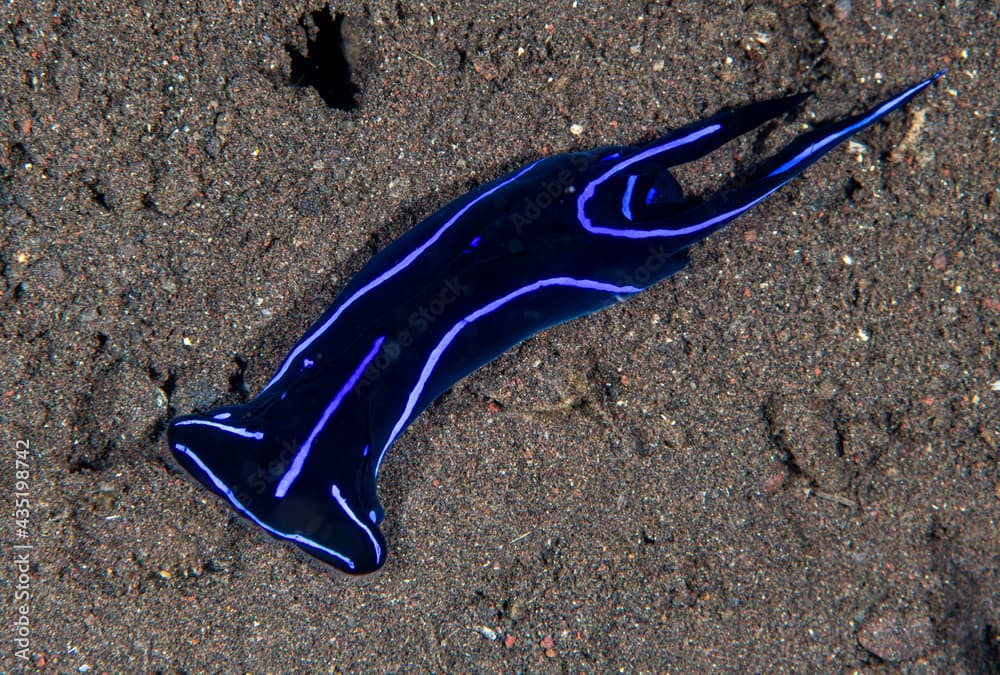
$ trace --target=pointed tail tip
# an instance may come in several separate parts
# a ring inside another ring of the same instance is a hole
[[[907,101],[918,93],[929,87],[939,79],[947,74],[947,68],[943,68],[931,76],[923,80],[918,82],[913,85],[901,95],[901,102],[905,103]]]

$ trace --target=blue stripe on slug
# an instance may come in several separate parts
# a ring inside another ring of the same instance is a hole
[[[631,221],[632,219],[631,209],[630,205],[635,184],[639,177],[636,175],[630,175],[628,178],[626,188],[622,198],[622,205],[621,207],[622,213],[627,220]]]
[[[876,122],[890,112],[903,105],[946,73],[942,70],[931,77],[913,86],[869,112],[849,119],[827,128],[817,140],[812,141],[810,135],[804,135],[783,151],[780,156],[797,149],[806,141],[807,146],[768,174],[769,177],[789,172],[794,169],[802,170],[829,150],[829,146],[835,145]]]
[[[458,334],[475,321],[495,312],[511,302],[521,297],[548,287],[565,287],[582,290],[613,294],[616,301],[622,301],[630,295],[641,291],[641,288],[630,286],[620,286],[592,280],[562,277],[540,280],[511,292],[481,307],[459,321],[448,330],[430,352],[413,388],[410,392],[402,412],[387,439],[376,463],[375,472],[377,476],[384,453],[408,424],[412,417],[429,378],[446,350],[451,346]]]
[[[275,491],[275,497],[280,499],[284,497],[294,480],[298,476],[314,442],[340,404],[344,397],[353,390],[364,371],[375,357],[384,341],[384,336],[380,336],[375,341],[371,349],[361,361],[357,367],[334,397],[321,416],[294,458],[291,465],[281,479]],[[367,445],[363,453],[367,454]]]
[[[191,418],[175,422],[179,426],[198,425],[212,427],[221,430],[225,432],[252,439],[259,440],[264,438],[263,432],[257,431],[250,431],[244,428],[236,427],[204,419],[189,419]],[[212,419],[227,419],[230,413],[224,413],[212,417]]]
[[[386,452],[420,413],[456,382],[521,341],[546,328],[618,303],[685,268],[688,248],[765,199],[844,140],[902,106],[940,77],[940,72],[865,113],[804,133],[746,177],[712,194],[689,200],[669,169],[708,154],[771,119],[793,111],[806,97],[797,95],[731,109],[672,132],[650,144],[570,153],[543,159],[476,189],[438,210],[372,258],[293,347],[267,386],[250,402],[175,418],[168,427],[168,443],[177,461],[202,484],[263,530],[349,575],[373,572],[385,562],[386,544],[379,526],[385,516],[375,486]]]
[[[328,329],[332,326],[345,310],[370,291],[387,281],[414,262],[421,254],[429,248],[460,218],[471,208],[508,184],[517,180],[534,166],[537,162],[524,168],[510,177],[503,180],[497,185],[479,194],[462,207],[457,213],[446,222],[428,239],[399,262],[380,274],[373,280],[351,295],[341,303],[335,303],[336,308],[320,326],[310,331],[290,353],[279,370],[265,388],[269,388],[279,380],[288,370],[292,362]]]
[[[360,520],[350,507],[348,503],[342,496],[339,488],[335,483],[331,487],[331,496],[349,517],[351,521],[355,524],[366,534],[372,545],[376,559],[381,558],[381,545],[380,543],[370,528]]]
[[[682,146],[695,143],[704,137],[722,130],[721,124],[712,124],[692,131],[682,137],[655,144],[617,163],[597,178],[587,183],[577,200],[577,219],[584,229],[594,234],[608,234],[633,238],[642,238],[664,235],[659,233],[634,230],[624,231],[620,229],[594,225],[586,213],[587,203],[594,198],[598,188],[609,179],[633,165],[657,156],[666,154],[665,159],[669,157],[670,151]]]
[[[278,531],[256,517],[252,511],[244,506],[236,497],[232,490],[216,477],[206,465],[188,447],[175,442],[173,449],[177,456],[186,458],[208,478],[215,490],[225,496],[233,507],[240,513],[272,535],[299,545],[306,551],[317,550],[342,564],[336,566],[346,572],[353,572],[355,568],[354,561],[331,549],[325,549],[317,543],[297,534]]]

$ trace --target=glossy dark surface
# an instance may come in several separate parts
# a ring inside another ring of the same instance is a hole
[[[701,199],[687,199],[668,169],[703,156],[770,119],[795,109],[804,95],[741,107],[680,129],[649,145],[601,149],[546,158],[480,187],[434,213],[371,259],[295,346],[269,384],[247,405],[222,407],[171,421],[168,442],[177,460],[202,483],[263,529],[344,572],[361,575],[378,569],[386,558],[386,544],[378,526],[385,516],[376,495],[376,479],[386,451],[420,413],[454,383],[524,339],[548,327],[622,301],[685,267],[687,249],[766,198],[840,143],[902,105],[933,82],[939,74],[912,87],[870,111],[802,135],[749,176]]]

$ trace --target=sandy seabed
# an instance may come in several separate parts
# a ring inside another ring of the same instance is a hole
[[[481,7],[405,1],[334,4],[354,87],[354,107],[307,84],[297,53],[309,54],[316,3],[4,3],[0,10],[0,327],[0,441],[4,450],[2,606],[9,635],[0,662],[4,672],[805,672],[1000,672],[1000,273],[997,6],[992,2],[836,3],[498,3]],[[171,415],[244,400],[264,385],[296,339],[374,252],[449,200],[536,157],[570,150],[644,141],[723,108],[805,90],[817,93],[801,112],[679,174],[687,186],[714,185],[774,150],[807,124],[857,111],[946,66],[948,77],[698,248],[688,269],[627,303],[536,336],[455,386],[411,427],[390,452],[379,480],[390,560],[378,575],[353,584],[266,538],[174,468],[162,434]]]

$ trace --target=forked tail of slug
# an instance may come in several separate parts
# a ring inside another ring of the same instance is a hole
[[[593,234],[633,239],[670,238],[683,247],[689,246],[722,227],[766,198],[853,135],[874,124],[905,104],[946,73],[942,70],[866,112],[821,127],[801,135],[773,157],[763,162],[747,177],[697,201],[685,201],[669,169],[707,155],[726,143],[771,119],[791,111],[809,95],[803,94],[740,107],[677,130],[652,143],[621,154],[617,161],[585,186],[577,200],[577,217],[583,227]],[[605,190],[621,192],[620,200],[606,198]]]

